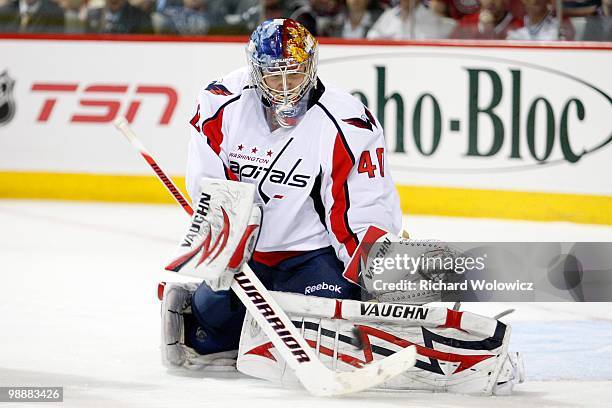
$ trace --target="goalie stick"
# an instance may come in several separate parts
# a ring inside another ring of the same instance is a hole
[[[321,362],[295,326],[247,264],[245,264],[240,272],[234,276],[231,288],[243,303],[286,362],[294,371],[301,384],[312,394],[318,396],[332,396],[358,392],[381,384],[413,367],[416,361],[416,350],[414,346],[407,347],[396,353],[379,361],[371,363],[362,368],[347,372],[336,372],[328,368]],[[119,118],[114,124],[140,153],[176,200],[189,215],[193,214],[193,210],[182,194],[153,158],[128,125],[126,118]]]
[[[190,216],[193,215],[193,210],[190,205],[172,181],[159,166],[153,157],[137,137],[133,131],[129,126],[125,118],[121,117],[115,121],[115,125],[122,133],[136,150],[138,150],[141,155],[153,170],[159,179],[177,202]]]

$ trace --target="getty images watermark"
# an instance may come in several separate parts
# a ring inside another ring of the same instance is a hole
[[[64,391],[63,387],[40,387],[18,386],[12,386],[8,387],[0,387],[0,402],[16,403],[21,402],[25,403],[30,402],[63,402]]]
[[[367,250],[367,259],[360,272],[360,283],[367,293],[387,301],[612,301],[612,243],[447,243],[435,241],[412,241],[394,242],[386,241],[373,244]]]
[[[456,282],[441,279],[435,280],[431,279],[432,274],[441,274],[448,275],[452,274],[461,275],[471,271],[485,271],[487,254],[478,257],[464,256],[438,256],[432,257],[422,254],[416,257],[405,254],[396,254],[392,257],[380,257],[372,259],[372,273],[381,278],[373,280],[373,288],[377,291],[393,291],[402,290],[415,291],[419,290],[438,291],[456,291],[461,290],[466,291],[470,289],[478,291],[486,290],[509,291],[534,291],[534,282],[523,282],[517,279],[513,282],[502,282],[495,279],[489,281],[482,279],[465,280]],[[408,275],[421,275],[423,279],[402,279],[396,282],[388,282],[383,279],[385,271],[402,271]]]

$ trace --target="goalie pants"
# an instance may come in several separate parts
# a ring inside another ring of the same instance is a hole
[[[288,292],[332,298],[353,299],[360,299],[360,288],[342,276],[344,266],[337,258],[331,247],[306,252],[285,260],[272,267],[253,261],[248,263],[267,289],[271,290]],[[193,294],[191,307],[194,319],[185,318],[185,342],[200,354],[209,354],[238,348],[241,329],[246,309],[232,291],[213,291],[203,282]]]

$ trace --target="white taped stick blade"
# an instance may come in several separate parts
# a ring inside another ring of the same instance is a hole
[[[379,385],[412,368],[416,362],[416,346],[409,346],[381,360],[369,364],[361,368],[348,372],[334,372],[328,371],[324,373],[320,372],[315,366],[309,365],[300,366],[296,370],[296,374],[306,389],[314,395],[325,396],[342,395],[362,391]]]
[[[221,286],[229,287],[231,279],[224,276],[229,262],[237,247],[246,229],[253,205],[254,191],[254,185],[231,181],[211,179],[202,179],[200,186],[200,192],[194,204],[194,212],[186,233],[183,237],[172,261],[166,266],[166,270],[172,271],[191,276],[202,278],[215,290]]]

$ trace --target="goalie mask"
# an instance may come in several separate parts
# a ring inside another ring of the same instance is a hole
[[[288,128],[295,126],[306,112],[310,90],[316,86],[317,56],[318,43],[306,28],[296,21],[289,19],[273,19],[261,23],[252,34],[247,49],[247,55],[250,68],[251,80],[267,109],[271,113],[273,118],[281,127]]]

